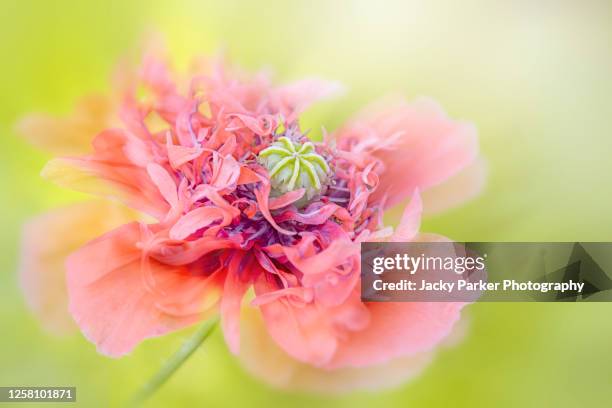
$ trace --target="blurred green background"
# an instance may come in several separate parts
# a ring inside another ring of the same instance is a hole
[[[30,110],[67,113],[80,95],[107,89],[109,75],[117,59],[136,47],[146,32],[162,32],[178,61],[186,61],[192,54],[210,54],[223,49],[233,61],[252,69],[271,67],[282,81],[313,74],[342,81],[350,90],[346,97],[314,107],[305,117],[304,127],[333,129],[368,100],[396,91],[410,98],[426,94],[439,100],[453,116],[476,122],[490,173],[487,188],[479,198],[460,208],[426,220],[423,229],[461,240],[494,241],[612,241],[612,139],[610,121],[612,117],[612,7],[610,1],[350,1],[209,2],[205,1],[3,1],[0,16],[0,169],[2,226],[0,260],[0,385],[77,385],[79,406],[114,406],[126,400],[192,332],[188,330],[143,343],[131,356],[116,361],[96,354],[93,346],[78,334],[63,339],[47,335],[26,308],[15,275],[20,226],[29,216],[84,197],[60,189],[40,179],[39,172],[48,157],[15,136],[14,120]],[[504,304],[480,303],[466,309],[470,325],[466,339],[456,347],[440,351],[434,363],[417,379],[397,389],[332,397],[279,392],[248,376],[229,354],[218,332],[146,406],[373,406],[609,406],[612,389],[612,304]]]

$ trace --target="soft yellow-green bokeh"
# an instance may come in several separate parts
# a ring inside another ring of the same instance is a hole
[[[612,11],[609,2],[601,1],[321,1],[236,2],[232,1],[3,1],[0,16],[0,192],[1,245],[0,258],[0,385],[77,385],[79,406],[112,406],[126,400],[190,334],[189,330],[146,342],[130,356],[117,361],[96,354],[93,346],[77,334],[63,339],[48,336],[25,307],[15,274],[20,224],[30,216],[83,196],[58,189],[37,176],[48,157],[17,138],[12,127],[17,117],[29,111],[67,112],[79,95],[106,89],[109,74],[117,58],[135,49],[146,32],[162,32],[180,65],[192,54],[210,54],[223,49],[232,60],[251,69],[271,67],[282,81],[313,74],[343,81],[350,90],[344,98],[319,105],[305,116],[304,125],[316,131],[323,125],[332,130],[367,101],[393,91],[410,97],[427,94],[439,100],[453,116],[476,122],[490,171],[487,188],[478,199],[463,207],[425,221],[424,228],[460,240],[499,241],[520,240],[565,241],[612,240],[612,138],[610,121],[612,117]],[[439,353],[434,363],[416,380],[395,390],[330,397],[277,392],[245,374],[227,350],[218,332],[147,405],[152,406],[404,406],[608,406],[612,383],[612,304],[478,304],[466,309],[470,325],[464,343]]]

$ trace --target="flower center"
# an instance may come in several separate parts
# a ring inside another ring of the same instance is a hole
[[[315,151],[314,145],[310,142],[301,143],[293,141],[285,136],[279,138],[267,148],[261,151],[258,156],[260,163],[266,167],[269,173],[273,189],[272,193],[278,195],[301,188],[305,188],[305,196],[308,201],[326,190],[330,169],[325,159]]]

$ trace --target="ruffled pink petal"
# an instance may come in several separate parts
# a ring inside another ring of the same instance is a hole
[[[112,231],[89,243],[70,255],[66,263],[70,312],[86,337],[97,345],[99,352],[110,356],[117,357],[128,353],[139,343],[147,338],[161,335],[196,322],[202,318],[202,314],[177,315],[168,313],[165,307],[157,306],[165,303],[169,297],[178,300],[177,293],[191,293],[194,287],[203,288],[202,282],[206,278],[190,270],[187,266],[174,266],[160,263],[153,259],[146,259],[143,266],[143,255],[138,243],[142,241],[141,226],[137,223],[130,223]],[[199,296],[187,296],[186,302],[190,304],[202,302],[205,294],[200,292]],[[189,307],[175,303],[174,307],[179,309]],[[145,276],[145,270],[150,280]],[[154,287],[150,286],[152,280]]]
[[[474,161],[478,153],[477,133],[475,127],[471,124],[450,119],[437,103],[429,99],[419,99],[411,103],[400,101],[391,105],[383,105],[372,108],[359,115],[346,127],[338,132],[337,137],[339,145],[347,143],[351,140],[358,141],[363,149],[370,151],[383,162],[385,168],[380,177],[380,183],[372,198],[376,200],[388,195],[387,206],[391,206],[400,202],[409,196],[417,188],[422,191],[439,184],[456,174]]]
[[[68,255],[86,242],[115,227],[134,219],[136,215],[123,206],[100,200],[75,204],[67,207],[54,210],[32,219],[24,226],[19,265],[20,282],[29,306],[40,319],[45,328],[58,334],[74,327],[74,323],[68,311],[68,298],[66,290],[65,261]]]

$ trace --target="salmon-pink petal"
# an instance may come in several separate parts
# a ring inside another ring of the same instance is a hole
[[[74,323],[68,312],[68,297],[66,292],[65,261],[69,254],[88,241],[119,225],[134,219],[135,215],[125,207],[105,201],[100,200],[75,204],[67,207],[56,209],[32,219],[24,226],[19,266],[20,282],[29,306],[35,314],[39,316],[42,323],[47,329],[58,334],[73,327]]]
[[[359,260],[358,256],[353,256],[350,260],[348,265],[342,269],[333,269],[321,274],[313,275],[309,274],[305,274],[302,279],[302,284],[309,288],[313,288],[315,299],[320,306],[328,308],[335,307],[333,313],[338,318],[339,324],[352,326],[353,317],[361,318],[364,317],[353,313],[358,307],[354,307],[346,302],[360,283],[360,278],[358,266]],[[360,313],[358,309],[356,313]]]
[[[181,316],[181,317],[207,314],[214,311],[221,298],[223,289],[225,274],[225,268],[221,266],[212,271],[202,272],[207,269],[201,267],[201,261],[187,267],[191,270],[193,274],[198,274],[207,277],[195,283],[187,289],[184,288],[180,291],[166,292],[163,300],[159,301],[156,305],[158,309],[170,316]],[[204,258],[218,259],[217,255]]]
[[[360,140],[363,146],[367,145],[386,167],[380,178],[380,183],[372,198],[379,199],[388,194],[387,206],[391,206],[400,202],[409,196],[417,188],[422,191],[439,184],[456,174],[474,161],[478,153],[477,133],[475,127],[469,123],[452,120],[434,100],[422,98],[410,103],[402,101],[392,104],[383,104],[374,107],[357,116],[355,120],[337,134],[338,141],[340,145],[350,140]]]
[[[170,230],[169,235],[171,239],[181,240],[187,238],[187,237],[200,229],[205,227],[218,220],[225,218],[229,218],[228,222],[232,219],[225,216],[226,212],[222,209],[214,206],[207,206],[205,207],[200,207],[193,210],[181,217]]]
[[[433,350],[443,340],[450,334],[455,324],[459,319],[461,310],[466,303],[424,302],[406,303],[374,302],[367,305],[370,316],[370,324],[363,330],[352,333],[343,341],[339,345],[334,357],[325,367],[332,369],[346,367],[364,367],[376,364],[383,364],[395,358],[415,355]]]
[[[241,348],[238,357],[246,370],[262,381],[278,388],[294,391],[325,393],[336,394],[349,392],[355,390],[369,390],[373,391],[395,387],[416,376],[426,367],[431,360],[431,353],[423,353],[395,359],[385,363],[356,368],[351,366],[332,370],[317,367],[297,360],[288,354],[272,339],[260,314],[256,308],[243,308],[241,322]]]
[[[176,183],[167,171],[163,167],[156,163],[149,163],[146,168],[149,175],[154,184],[155,184],[166,201],[172,208],[178,207],[178,196]]]
[[[45,114],[31,114],[21,119],[16,126],[17,133],[23,136],[30,142],[38,147],[58,155],[66,155],[83,154],[91,151],[91,141],[94,136],[105,128],[111,126],[113,122],[113,116],[112,111],[113,103],[111,99],[100,95],[91,95],[78,102],[73,113],[66,117],[56,117]]]
[[[209,185],[199,185],[194,191],[192,198],[193,203],[205,197],[209,199],[213,204],[219,208],[224,210],[228,216],[232,218],[237,217],[240,213],[240,211],[227,202],[219,193],[216,189]]]
[[[220,190],[227,188],[236,184],[241,172],[239,163],[230,155],[226,156],[222,158],[218,155],[214,155],[216,163],[214,170],[213,177],[209,184]]]
[[[487,167],[486,163],[482,158],[478,158],[470,165],[446,181],[439,185],[426,190],[423,194],[423,208],[425,214],[436,214],[461,205],[466,202],[476,197],[483,190],[487,176]]]
[[[351,257],[359,254],[360,249],[359,244],[354,243],[349,240],[338,239],[333,241],[327,248],[315,255],[308,257],[303,257],[299,250],[294,247],[283,247],[284,253],[292,264],[300,271],[307,275],[313,275],[327,272],[333,268],[345,262]]]
[[[69,310],[82,331],[89,340],[96,344],[99,352],[116,358],[129,352],[144,339],[161,335],[196,322],[202,317],[198,315],[179,316],[171,315],[156,306],[170,296],[185,291],[200,283],[203,277],[192,272],[186,266],[173,266],[160,263],[152,259],[147,260],[148,273],[155,284],[155,288],[151,288],[144,276],[141,250],[139,244],[141,237],[141,226],[137,223],[130,223],[112,231],[89,243],[70,255],[66,263],[67,269],[67,285],[69,297]]]
[[[178,168],[186,163],[195,159],[201,155],[203,151],[197,147],[189,147],[177,145],[169,144],[167,146],[168,158],[171,165],[174,169],[178,169]]]
[[[235,114],[231,116],[235,116],[243,125],[258,135],[265,136],[270,134],[276,127],[276,119],[271,115],[263,115],[259,117],[254,117],[247,115]]]
[[[249,303],[253,306],[260,306],[267,303],[277,300],[282,297],[289,297],[295,300],[307,302],[311,302],[313,299],[313,293],[312,289],[301,287],[289,287],[272,292],[269,292],[258,296]]]
[[[302,188],[300,189],[294,190],[281,195],[281,196],[270,198],[269,203],[269,209],[272,210],[279,209],[287,206],[297,201],[303,197],[306,190]]]
[[[264,251],[257,249],[255,251],[255,257],[263,270],[267,272],[277,276],[280,280],[283,287],[287,287],[292,286],[294,287],[298,285],[298,280],[296,276],[288,271],[287,271],[282,268],[277,268],[270,258],[266,255]]]
[[[175,126],[176,134],[179,144],[183,146],[197,146],[197,128],[194,129],[192,120],[197,113],[199,103],[196,99],[191,101],[187,102],[185,106],[181,108],[175,120]]]
[[[303,213],[299,213],[294,209],[290,209],[282,213],[274,218],[279,222],[290,221],[295,221],[309,225],[319,225],[323,224],[333,215],[339,220],[347,222],[352,222],[352,218],[346,209],[333,203],[329,203],[315,209],[307,208],[307,211]]]
[[[230,239],[222,238],[218,238],[211,236],[202,236],[204,237],[191,241],[172,241],[164,244],[160,244],[156,249],[151,251],[150,256],[162,263],[170,265],[188,265],[197,261],[205,255],[224,249],[234,249],[240,247],[241,239],[239,236]]]
[[[237,185],[249,184],[254,183],[260,181],[260,178],[255,172],[244,166],[240,166],[240,175],[237,181],[236,182]]]
[[[325,309],[319,309],[315,303],[307,303],[300,306],[293,306],[287,298],[282,298],[278,300],[262,304],[260,308],[270,335],[285,351],[301,361],[309,362],[319,366],[328,363],[336,351],[337,339],[329,319],[329,315]],[[260,274],[255,283],[255,294],[259,296],[280,289],[269,274]]]
[[[240,251],[235,251],[233,254],[228,266],[227,271],[220,308],[222,319],[222,326],[224,335],[229,348],[234,353],[238,353],[240,345],[240,312],[242,299],[248,288],[252,284],[251,280],[253,276],[252,259],[250,255]]]
[[[262,186],[254,190],[254,192],[260,211],[266,220],[279,232],[286,235],[293,235],[296,233],[294,231],[290,231],[279,226],[274,219],[270,212],[269,205],[269,200],[270,186],[268,182],[264,182]]]

